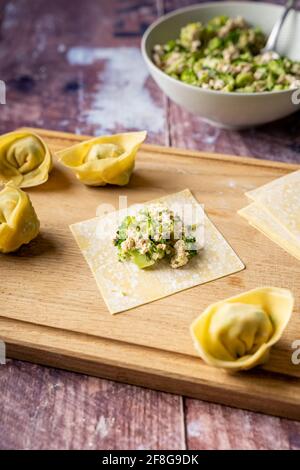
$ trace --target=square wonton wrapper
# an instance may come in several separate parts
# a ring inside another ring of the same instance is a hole
[[[257,204],[267,211],[274,219],[274,220],[290,233],[296,243],[300,244],[300,171],[296,171],[275,180],[261,187],[247,193],[245,194]],[[277,227],[275,234],[279,233]]]
[[[300,260],[300,245],[291,234],[291,233],[276,221],[269,212],[262,207],[255,203],[253,203],[248,206],[240,210],[238,213],[243,217],[254,227],[275,243],[277,244],[291,255]]]
[[[104,300],[110,312],[114,314],[154,301],[186,289],[241,271],[245,266],[227,242],[205,214],[201,206],[195,199],[189,190],[184,191],[142,204],[161,203],[173,208],[191,204],[204,225],[205,235],[205,247],[185,267],[177,269],[172,269],[166,260],[162,260],[152,269],[141,270],[133,263],[129,261],[124,263],[119,262],[117,256],[117,250],[113,242],[120,220],[120,212],[116,211],[103,216],[69,226],[95,278]],[[105,239],[101,234],[104,230],[106,234]]]

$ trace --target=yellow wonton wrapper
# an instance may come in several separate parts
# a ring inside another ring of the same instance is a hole
[[[70,227],[75,238],[95,278],[104,300],[110,312],[114,314],[157,300],[183,290],[241,271],[245,266],[218,230],[206,215],[203,209],[188,189],[149,202],[144,204],[161,203],[180,214],[180,207],[192,208],[195,219],[204,225],[204,246],[200,253],[191,259],[188,264],[178,269],[172,269],[166,260],[162,260],[152,268],[141,270],[132,262],[119,262],[116,248],[113,244],[113,239],[119,226],[125,215],[122,210],[110,213],[100,218],[96,218],[75,224]],[[131,214],[139,210],[141,206],[131,206]]]
[[[74,171],[78,179],[86,185],[97,186],[103,186],[107,184],[112,184],[122,186],[128,184],[132,172],[134,168],[136,154],[139,147],[145,139],[147,134],[145,130],[141,132],[134,132],[98,137],[75,145],[59,152],[57,154],[62,164]]]
[[[39,221],[30,200],[28,195],[24,192],[11,184],[7,184],[4,189],[0,192],[0,252],[5,253],[16,251],[21,245],[29,243],[32,240],[39,234]]]
[[[265,287],[252,290],[209,306],[191,325],[191,333],[197,350],[202,359],[210,365],[234,371],[249,369],[264,363],[268,360],[270,349],[281,337],[292,314],[294,302],[292,293],[286,289],[271,287]]]
[[[37,186],[47,181],[49,173],[52,168],[52,156],[48,147],[40,137],[32,133],[21,131],[16,131],[0,136],[0,183],[6,183],[11,182],[15,185],[22,188]]]

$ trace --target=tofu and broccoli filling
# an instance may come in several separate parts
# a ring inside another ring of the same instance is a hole
[[[203,25],[199,22],[191,23],[182,28],[178,39],[169,41],[165,44],[155,46],[152,55],[153,61],[159,68],[172,77],[189,84],[212,90],[218,90],[226,92],[254,92],[277,91],[296,88],[300,88],[300,62],[293,61],[286,57],[281,57],[275,52],[260,53],[266,42],[265,34],[258,28],[249,26],[242,17],[232,18],[225,16],[219,16],[210,20],[207,24]]]
[[[143,208],[134,216],[130,215],[126,216],[117,231],[116,236],[113,242],[118,249],[118,256],[120,261],[132,260],[141,270],[153,265],[165,257],[172,268],[178,268],[187,264],[191,258],[197,254],[196,243],[196,226],[192,225],[184,225],[180,217],[167,207],[161,204],[153,204]]]

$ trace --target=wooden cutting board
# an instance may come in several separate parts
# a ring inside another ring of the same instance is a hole
[[[29,245],[20,249],[15,255],[0,255],[1,279],[0,337],[6,342],[8,356],[115,380],[300,420],[300,365],[292,365],[293,341],[300,338],[300,263],[247,224],[236,212],[247,203],[245,192],[298,168],[297,166],[252,159],[144,145],[138,155],[136,169],[128,186],[124,188],[113,187],[95,188],[87,187],[78,182],[72,174],[56,162],[48,182],[41,186],[28,190],[41,222],[41,234]],[[189,188],[200,202],[204,203],[207,213],[247,266],[245,271],[174,295],[115,316],[109,314],[90,271],[69,229],[69,225],[95,216],[99,203],[118,204],[118,195],[127,195],[129,204],[141,202]],[[189,333],[189,324],[208,304],[262,285],[271,285],[290,288],[296,296],[296,304],[292,319],[282,339],[274,349],[269,363],[262,368],[233,375],[206,365],[197,357]],[[87,137],[42,130],[36,130],[48,143],[54,152],[71,145]]]

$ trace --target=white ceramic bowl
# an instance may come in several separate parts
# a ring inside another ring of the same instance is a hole
[[[237,129],[258,125],[273,121],[291,114],[300,109],[299,99],[300,93],[296,95],[297,100],[292,100],[293,90],[253,93],[242,93],[224,92],[204,89],[184,83],[169,76],[159,69],[152,61],[151,52],[155,44],[161,44],[178,37],[180,28],[190,22],[200,21],[204,23],[215,16],[224,14],[230,17],[242,16],[251,24],[259,27],[268,35],[282,11],[282,6],[259,2],[238,2],[206,3],[177,10],[160,18],[148,28],[142,39],[142,53],[151,74],[158,85],[166,94],[173,101],[210,122],[221,127]],[[278,42],[277,50],[281,55],[285,55],[294,60],[300,60],[300,12],[292,11],[286,20]]]

